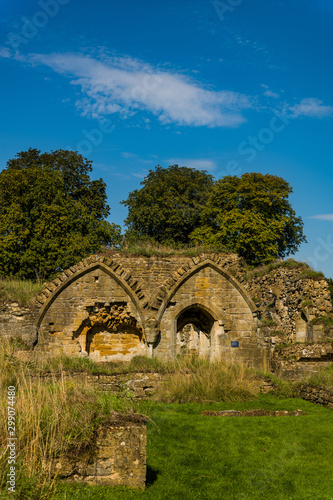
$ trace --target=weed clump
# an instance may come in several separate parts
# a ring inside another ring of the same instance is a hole
[[[284,261],[280,260],[266,265],[257,267],[252,269],[248,271],[247,275],[247,279],[250,280],[254,278],[261,277],[281,268],[290,269],[297,269],[307,271],[311,271],[307,263],[302,262],[298,262],[291,258]]]
[[[35,283],[35,282],[29,280],[7,279],[0,279],[0,302],[17,302],[20,306],[27,305],[31,305],[38,293],[44,289],[44,285],[39,282]]]
[[[306,383],[312,387],[322,387],[327,389],[333,391],[333,364],[332,364],[323,369],[323,370],[319,371],[311,376],[307,381]]]
[[[325,277],[323,273],[322,272],[318,272],[311,269],[304,269],[300,274],[300,278],[311,279],[315,281],[319,281],[325,279]]]
[[[167,375],[163,384],[157,394],[157,399],[166,402],[189,403],[229,402],[244,401],[255,398],[259,392],[259,388],[258,379],[254,372],[240,365],[230,365],[220,362],[211,362],[195,357],[179,359],[174,372]]]

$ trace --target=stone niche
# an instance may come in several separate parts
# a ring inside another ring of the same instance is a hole
[[[90,484],[113,486],[120,485],[135,488],[145,489],[146,475],[146,450],[147,438],[145,418],[138,416],[137,421],[128,421],[124,419],[99,429],[96,437],[95,450],[92,455],[83,454],[73,457],[62,456],[53,460],[51,464],[53,475],[69,482],[82,482]]]
[[[77,339],[81,347],[82,354],[87,356],[96,361],[107,361],[116,360],[127,361],[136,355],[143,354],[145,347],[145,338],[142,329],[137,324],[137,320],[130,313],[125,302],[116,302],[112,303],[98,303],[93,306],[87,307],[88,318],[84,320],[78,329],[74,334],[74,339]]]

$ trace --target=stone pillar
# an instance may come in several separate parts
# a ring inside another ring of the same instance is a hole
[[[218,360],[222,359],[222,346],[223,340],[225,337],[224,324],[223,320],[218,320],[220,321],[215,321],[211,332],[211,360]]]

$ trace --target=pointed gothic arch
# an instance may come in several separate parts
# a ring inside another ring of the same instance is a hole
[[[203,269],[210,267],[222,276],[238,291],[245,301],[253,314],[256,314],[257,308],[252,299],[238,280],[217,263],[209,259],[206,259],[192,266],[176,280],[173,276],[174,281],[170,284],[168,280],[161,288],[157,295],[160,297],[160,304],[156,316],[156,320],[160,322],[165,310],[175,294],[191,277],[198,273]]]
[[[52,282],[48,286],[39,296],[39,301],[43,304],[36,320],[36,326],[39,327],[47,311],[52,304],[63,291],[65,289],[75,281],[86,274],[92,272],[96,269],[101,269],[118,283],[130,297],[137,309],[141,319],[143,322],[145,319],[145,314],[144,309],[146,302],[142,305],[138,295],[138,289],[141,293],[141,288],[132,286],[128,278],[130,278],[119,264],[113,268],[103,262],[97,261],[83,265],[84,266],[77,265],[77,270],[70,268],[63,273],[61,273],[67,277],[61,282],[58,277]]]

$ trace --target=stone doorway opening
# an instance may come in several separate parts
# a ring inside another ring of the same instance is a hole
[[[212,337],[213,329],[215,321],[212,315],[198,305],[194,305],[184,310],[179,316],[177,320],[176,347],[176,354],[184,356],[194,355],[208,359],[211,357]]]

